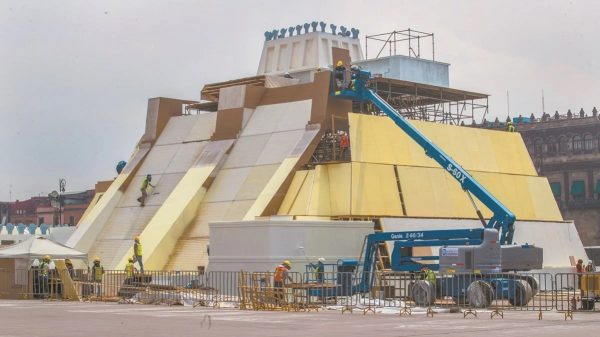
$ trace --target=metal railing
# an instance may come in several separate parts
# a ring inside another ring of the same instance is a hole
[[[128,275],[123,271],[107,270],[100,277],[87,270],[57,271],[52,269],[46,273],[36,269],[21,270],[0,269],[0,298],[21,299],[49,299],[107,301],[150,304],[154,303],[179,304],[210,307],[232,307],[249,310],[270,310],[311,311],[326,307],[344,312],[358,310],[365,313],[389,310],[396,311],[400,314],[410,314],[414,311],[425,311],[429,314],[448,311],[463,312],[465,316],[486,312],[492,317],[502,316],[505,311],[537,311],[541,317],[543,312],[554,311],[569,313],[577,311],[600,311],[595,303],[600,301],[600,273],[588,273],[584,274],[564,273],[553,275],[546,273],[460,274],[437,275],[435,281],[422,279],[418,273],[376,273],[368,274],[353,272],[289,272],[290,278],[283,287],[276,287],[273,272],[246,272],[150,271]],[[363,280],[370,280],[366,286]]]

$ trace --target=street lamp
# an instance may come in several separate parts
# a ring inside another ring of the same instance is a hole
[[[65,193],[66,183],[66,179],[62,178],[60,178],[59,181],[59,189],[60,193],[59,198],[59,219],[62,225],[63,223],[64,225],[64,219],[62,219],[62,215],[64,202],[64,198],[63,194]]]
[[[48,196],[50,200],[51,205],[54,209],[54,213],[58,215],[56,222],[56,226],[63,223],[62,214],[62,210],[64,202],[64,198],[63,193],[64,195],[66,184],[66,180],[63,178],[59,178],[59,192],[53,190]]]

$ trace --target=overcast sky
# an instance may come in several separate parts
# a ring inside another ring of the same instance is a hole
[[[260,57],[265,31],[317,20],[361,29],[361,36],[409,28],[435,33],[436,60],[451,63],[450,82],[452,87],[490,94],[490,115],[506,118],[506,91],[510,91],[511,115],[541,113],[541,90],[545,91],[545,104],[547,112],[585,109],[589,113],[600,101],[597,97],[600,87],[600,31],[598,24],[600,2],[596,1],[335,1],[131,1],[0,1],[0,200],[7,201],[12,184],[12,200],[48,193],[57,188],[59,178],[66,178],[69,191],[91,189],[96,181],[114,178],[116,162],[128,158],[143,132],[148,98],[160,96],[197,100],[203,84],[255,75]]]

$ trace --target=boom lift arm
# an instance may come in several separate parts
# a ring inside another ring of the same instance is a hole
[[[382,98],[366,86],[371,77],[371,72],[358,69],[352,70],[353,86],[353,90],[346,88],[341,90],[337,89],[332,90],[332,95],[336,97],[361,101],[370,101],[383,112],[394,121],[395,124],[399,127],[425,151],[426,155],[434,160],[460,183],[462,189],[466,191],[469,198],[473,195],[492,211],[493,215],[486,224],[480,211],[477,211],[478,216],[485,228],[492,228],[497,230],[500,234],[500,244],[512,244],[515,218],[514,214],[480,184],[465,170],[448,155],[419,131]]]

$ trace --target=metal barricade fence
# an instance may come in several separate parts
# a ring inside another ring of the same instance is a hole
[[[295,272],[289,272],[289,276],[291,280],[286,280],[284,288],[277,285],[274,278],[274,273],[268,272],[246,272],[242,271],[235,273],[235,279],[238,286],[230,289],[226,297],[237,301],[239,308],[245,310],[298,310],[298,301],[294,289],[302,288],[303,283],[302,274]],[[211,272],[218,275],[224,272]]]
[[[0,299],[21,299],[27,296],[28,291],[29,279],[29,275],[28,271],[21,270],[17,270],[1,268],[0,271]]]
[[[43,270],[36,268],[30,268],[28,269],[0,269],[0,299],[76,299],[76,297],[81,296],[81,292],[71,288],[67,289],[64,281],[68,273],[68,287],[81,283],[82,279],[87,278],[88,270],[75,270],[69,271],[65,270],[61,271],[55,269]]]
[[[196,306],[200,305],[205,306],[215,306],[219,303],[219,299],[217,295],[218,290],[207,286],[204,280],[205,274],[197,271],[146,271],[143,273],[136,273],[128,276],[124,271],[106,271],[102,283],[102,292],[100,298],[103,300],[113,300],[124,301],[132,303],[144,303],[149,304],[153,303],[180,304],[187,303]]]
[[[123,270],[105,270],[100,280],[89,270],[70,270],[68,276],[52,269],[45,275],[35,268],[20,270],[0,269],[0,299],[85,299],[95,301],[117,301],[133,303],[152,303],[183,304],[212,307],[223,306],[243,309],[266,310],[310,311],[326,307],[344,312],[358,310],[366,314],[378,310],[397,310],[400,314],[420,310],[430,312],[448,310],[457,310],[465,313],[490,312],[491,316],[502,315],[504,311],[535,311],[540,313],[555,310],[560,312],[585,311],[600,311],[595,303],[600,300],[600,273],[588,273],[584,274],[564,273],[553,275],[544,273],[455,274],[437,275],[434,283],[421,279],[420,273],[396,272],[375,272],[367,274],[363,272],[290,272],[291,282],[287,281],[285,287],[274,287],[274,272],[244,272],[212,271],[205,273],[197,271],[146,271],[142,274],[138,272],[128,276]]]
[[[309,310],[327,307],[334,309],[341,309],[342,313],[346,312],[361,311],[365,314],[370,312],[375,313],[376,309],[391,308],[406,308],[406,300],[407,288],[415,274],[405,273],[397,273],[384,276],[377,272],[372,273],[356,272],[306,272],[303,277],[304,283],[294,288],[293,287],[294,297],[298,302],[299,308]]]
[[[342,306],[342,311],[360,309],[364,312],[375,311],[376,308],[399,308],[400,313],[419,308],[428,312],[434,309],[460,310],[475,313],[482,310],[501,315],[504,310],[545,312],[555,309],[554,278],[548,273],[506,273],[479,275],[475,274],[460,274],[438,275],[435,282],[422,280],[419,273],[382,273],[376,272],[371,274],[359,273],[325,273],[323,282],[308,282],[302,285],[305,301],[315,305]],[[311,279],[309,274],[305,274],[304,280]]]
[[[555,285],[556,307],[557,311],[565,312],[582,311],[600,311],[600,309],[596,303],[600,301],[600,273],[559,273],[555,275]]]
[[[425,280],[415,280],[410,285],[408,291],[411,305],[418,307],[458,309],[465,312],[465,316],[469,314],[477,315],[477,311],[490,311],[493,318],[496,314],[502,316],[504,311],[535,311],[542,312],[552,310],[555,306],[555,299],[553,291],[553,279],[551,275],[546,273],[500,273],[496,274],[448,274],[438,275],[435,283]]]

